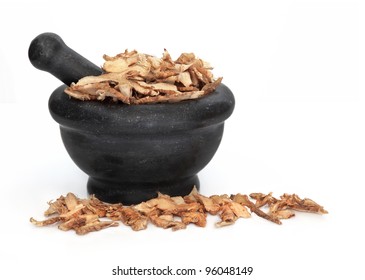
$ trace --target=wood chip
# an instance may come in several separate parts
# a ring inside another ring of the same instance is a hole
[[[244,194],[229,195],[225,194],[220,195],[204,196],[194,187],[189,195],[172,197],[166,194],[158,193],[156,198],[131,206],[124,206],[120,203],[116,204],[105,203],[93,196],[87,199],[80,199],[70,192],[65,196],[61,196],[53,202],[49,202],[49,207],[44,214],[48,218],[42,222],[30,217],[30,222],[36,226],[42,227],[56,224],[60,230],[67,231],[72,230],[81,235],[111,227],[119,226],[120,222],[135,231],[143,230],[147,228],[149,222],[164,229],[170,228],[174,231],[184,229],[190,224],[194,224],[200,227],[205,227],[207,223],[207,214],[220,216],[220,220],[214,225],[221,227],[234,224],[240,218],[250,218],[252,212],[261,217],[277,224],[282,224],[281,219],[288,219],[295,216],[295,211],[299,211],[320,214],[328,214],[324,208],[309,198],[302,199],[296,194],[284,194],[278,199],[271,194],[253,193],[249,196]],[[266,212],[262,208],[267,208]]]
[[[106,99],[110,99],[128,104],[139,104],[169,102],[177,102],[189,99],[197,99],[212,92],[218,87],[223,78],[214,79],[211,71],[212,67],[206,62],[198,58],[192,53],[183,53],[177,60],[173,61],[167,50],[165,50],[161,59],[150,55],[138,53],[134,50],[130,52],[126,49],[125,52],[112,57],[107,55],[102,56],[105,61],[102,68],[104,73],[98,76],[88,76],[81,79],[76,83],[72,83],[69,87],[65,89],[65,93],[74,98],[81,100],[97,100],[102,101]]]

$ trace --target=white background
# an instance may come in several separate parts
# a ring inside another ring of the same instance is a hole
[[[254,273],[246,279],[360,279],[364,277],[363,262],[365,248],[363,207],[365,159],[365,56],[364,2],[358,1],[159,1],[16,1],[0,0],[0,175],[1,201],[0,278],[7,279],[117,279],[111,272],[117,266],[193,268],[204,270],[205,266],[254,266]],[[29,223],[30,216],[42,220],[46,202],[70,191],[86,198],[86,176],[73,163],[67,154],[60,139],[58,126],[49,115],[47,104],[49,95],[61,83],[48,73],[37,70],[28,61],[27,53],[29,44],[34,37],[43,32],[57,32],[68,45],[98,65],[102,65],[102,54],[114,55],[128,48],[159,56],[165,47],[175,59],[182,52],[193,52],[213,65],[215,76],[221,76],[236,96],[236,110],[226,122],[224,137],[216,156],[200,174],[201,192],[206,195],[228,193],[274,192],[277,197],[285,192],[311,198],[324,205],[330,214],[324,216],[300,214],[278,226],[255,216],[247,220],[239,220],[234,226],[218,229],[213,226],[218,217],[210,217],[206,228],[189,227],[185,230],[174,232],[149,226],[148,230],[137,232],[122,226],[79,237],[73,232],[62,232],[55,227],[37,228]],[[231,276],[209,277],[202,274],[191,279],[240,279],[245,277]],[[138,276],[123,279],[143,279]],[[185,276],[172,279],[190,279]]]

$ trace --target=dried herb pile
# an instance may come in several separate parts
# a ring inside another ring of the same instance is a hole
[[[162,228],[170,228],[174,230],[185,229],[190,223],[200,227],[205,227],[207,222],[207,214],[220,216],[220,220],[215,225],[220,227],[234,224],[238,218],[250,218],[252,213],[277,224],[281,224],[281,219],[289,219],[296,215],[294,211],[322,214],[328,213],[324,208],[309,198],[302,199],[296,194],[283,194],[279,199],[272,196],[272,194],[253,193],[248,196],[240,194],[232,195],[215,195],[208,197],[201,194],[194,188],[190,194],[183,197],[179,196],[173,197],[159,193],[157,197],[137,205],[127,206],[105,203],[92,196],[88,199],[80,199],[70,192],[65,196],[60,196],[57,200],[48,203],[49,207],[45,212],[46,220],[40,221],[30,218],[31,223],[37,226],[45,226],[57,224],[59,229],[64,231],[73,230],[80,235],[110,227],[119,226],[119,221],[137,231],[146,229],[149,223]]]
[[[116,101],[120,101],[127,104],[136,104],[166,102],[176,102],[188,99],[195,99],[214,91],[221,82],[222,78],[214,79],[211,71],[212,67],[206,62],[198,58],[192,53],[182,53],[178,59],[174,61],[166,50],[165,50],[161,59],[153,56],[132,51],[126,51],[113,57],[103,55],[105,62],[102,68],[104,72],[101,76],[88,76],[81,79],[76,83],[71,84],[65,91],[68,95],[81,100],[103,100],[107,98]]]

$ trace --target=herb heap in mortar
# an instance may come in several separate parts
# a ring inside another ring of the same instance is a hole
[[[105,62],[102,68],[105,73],[99,76],[87,76],[74,83],[64,91],[69,95],[80,100],[102,100],[109,98],[115,101],[120,101],[127,104],[136,104],[166,102],[176,102],[188,99],[195,99],[201,97],[214,91],[221,82],[222,78],[214,79],[211,71],[212,67],[204,61],[195,57],[194,53],[183,53],[177,60],[173,61],[169,53],[165,50],[161,59],[150,55],[138,53],[136,50],[130,52],[126,51],[113,57],[103,55]]]
[[[66,231],[73,230],[80,235],[110,227],[119,226],[119,221],[137,231],[146,229],[149,222],[159,227],[175,230],[185,229],[188,224],[194,224],[200,227],[206,227],[207,214],[219,215],[220,221],[216,223],[217,228],[234,224],[238,218],[250,218],[252,212],[259,216],[280,225],[282,219],[288,219],[295,216],[294,210],[312,213],[323,214],[328,213],[324,208],[309,198],[301,199],[295,194],[284,194],[278,199],[273,197],[271,192],[267,195],[260,193],[253,193],[249,196],[240,194],[232,195],[215,195],[208,197],[202,195],[194,188],[190,194],[183,197],[179,196],[173,197],[159,193],[157,197],[137,205],[127,206],[120,204],[111,204],[102,202],[93,196],[88,199],[79,199],[72,193],[59,197],[55,202],[49,202],[49,208],[44,214],[51,217],[43,221],[38,221],[31,217],[30,221],[37,226],[45,226],[58,223],[58,229]],[[261,210],[263,206],[268,207],[268,211]]]

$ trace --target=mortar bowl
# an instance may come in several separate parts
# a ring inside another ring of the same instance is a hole
[[[64,92],[66,85],[58,87],[51,95],[49,101],[49,110],[52,117],[60,126],[61,137],[65,147],[71,158],[78,167],[89,176],[87,188],[89,194],[93,194],[102,201],[113,203],[120,202],[127,205],[136,204],[157,196],[158,191],[172,196],[181,195],[186,195],[192,190],[193,186],[199,187],[198,173],[210,162],[219,147],[223,135],[224,121],[233,113],[235,102],[234,97],[230,89],[222,83],[215,91],[199,99],[187,100],[175,103],[166,103],[131,105],[112,102],[82,101],[71,98]]]

